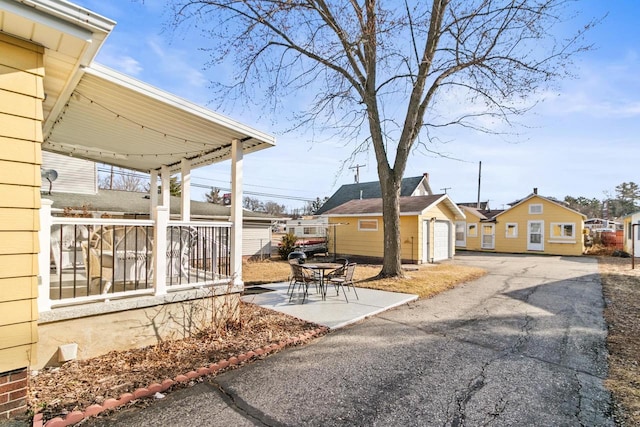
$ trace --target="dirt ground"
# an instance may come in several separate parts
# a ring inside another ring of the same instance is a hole
[[[608,325],[609,372],[606,384],[614,399],[614,414],[619,425],[630,426],[640,426],[640,259],[635,260],[635,269],[631,270],[631,260],[627,258],[605,257],[599,257],[599,266],[602,280],[605,303],[605,319]]]

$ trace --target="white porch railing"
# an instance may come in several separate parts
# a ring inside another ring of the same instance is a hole
[[[38,305],[40,311],[48,311],[55,307],[120,298],[144,295],[162,295],[168,292],[229,282],[232,277],[230,254],[231,222],[181,222],[169,221],[167,208],[157,207],[156,220],[101,219],[58,217],[51,216],[51,203],[43,199],[41,211],[40,252],[40,279]]]

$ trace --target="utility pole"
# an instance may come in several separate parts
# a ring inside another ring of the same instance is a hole
[[[445,193],[446,194],[447,194],[447,190],[453,188],[451,187],[444,187],[446,188],[441,188],[441,191],[442,189]]]
[[[481,204],[480,201],[481,177],[481,167],[482,163],[480,160],[479,164],[478,179],[478,185],[477,204],[477,209],[480,209]]]
[[[357,164],[357,165],[349,167],[349,169],[356,169],[356,174],[354,178],[355,179],[355,183],[359,183],[359,171],[360,167],[363,167],[367,165],[361,165]]]

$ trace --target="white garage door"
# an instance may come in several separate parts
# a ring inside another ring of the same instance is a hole
[[[448,259],[450,254],[450,226],[449,222],[443,221],[436,221],[434,225],[434,261],[438,261]]]

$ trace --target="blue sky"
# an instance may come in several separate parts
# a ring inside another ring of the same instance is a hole
[[[540,194],[561,199],[567,195],[603,199],[606,194],[613,194],[616,185],[629,181],[640,182],[638,144],[640,136],[640,25],[640,2],[584,0],[579,2],[584,20],[609,14],[587,37],[596,49],[577,58],[574,73],[578,78],[562,82],[556,90],[540,95],[542,101],[527,115],[519,119],[527,127],[518,129],[518,137],[507,137],[471,132],[449,132],[446,143],[433,148],[446,154],[448,158],[416,152],[410,157],[405,176],[416,176],[428,171],[432,189],[437,193],[447,192],[457,202],[471,202],[477,200],[478,162],[482,161],[481,201],[489,200],[491,208],[502,208],[505,204],[528,195],[537,186]],[[116,26],[100,51],[96,61],[194,102],[213,108],[213,96],[208,84],[232,69],[206,69],[207,54],[200,50],[207,43],[196,32],[183,29],[174,32],[165,28],[170,16],[165,13],[166,0],[77,0],[76,3],[117,22]],[[276,147],[244,157],[244,191],[312,199],[331,195],[340,185],[354,183],[354,170],[339,170],[340,159],[348,158],[353,148],[339,141],[310,142],[310,134],[284,132],[289,123],[285,116],[274,117],[250,104],[236,103],[220,112],[263,131],[276,135]],[[224,164],[194,170],[193,183],[223,188],[229,187],[229,164]],[[359,154],[353,164],[360,164],[360,182],[378,180],[375,158],[372,152]],[[304,206],[302,201],[264,197],[292,208]],[[192,199],[203,200],[205,190],[194,189]],[[301,94],[292,104],[296,104],[308,94]]]

